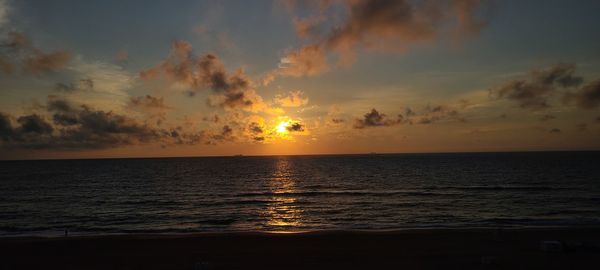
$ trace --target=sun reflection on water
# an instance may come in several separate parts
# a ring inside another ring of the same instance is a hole
[[[271,178],[268,184],[271,192],[274,194],[271,200],[272,202],[268,205],[263,214],[267,219],[265,224],[275,230],[289,230],[302,226],[302,216],[303,210],[297,206],[297,198],[293,197],[292,193],[296,192],[296,183],[294,177],[294,169],[290,160],[286,157],[280,157],[275,162],[274,170]]]

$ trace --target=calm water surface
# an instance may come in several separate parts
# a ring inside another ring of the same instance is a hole
[[[232,157],[144,159],[65,160],[49,161],[0,161],[0,235],[39,234],[61,234],[66,227],[71,233],[203,232],[208,231],[284,231],[346,229],[374,230],[431,227],[564,226],[600,225],[600,152],[555,152],[547,153],[421,154],[320,156]]]

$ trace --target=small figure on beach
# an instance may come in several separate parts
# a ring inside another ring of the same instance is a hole
[[[64,232],[64,236],[67,237],[68,235],[68,229],[65,228]]]

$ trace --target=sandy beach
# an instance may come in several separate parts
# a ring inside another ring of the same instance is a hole
[[[583,269],[600,265],[600,228],[583,229],[513,229],[509,230],[475,229],[448,230],[444,229],[426,230],[410,230],[387,232],[314,232],[284,234],[266,233],[214,233],[178,235],[129,235],[57,237],[53,238],[29,237],[0,239],[1,269]],[[560,246],[549,244],[550,250],[542,250],[542,241],[560,241]]]

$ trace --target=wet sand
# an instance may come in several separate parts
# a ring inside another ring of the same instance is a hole
[[[262,233],[216,233],[177,235],[137,235],[88,236],[44,238],[40,237],[0,238],[0,269],[584,269],[600,269],[600,228],[581,229],[527,229],[497,230],[493,229],[445,230],[408,230],[388,232],[317,232],[286,234]],[[557,240],[562,242],[558,250],[542,251],[540,241]]]

